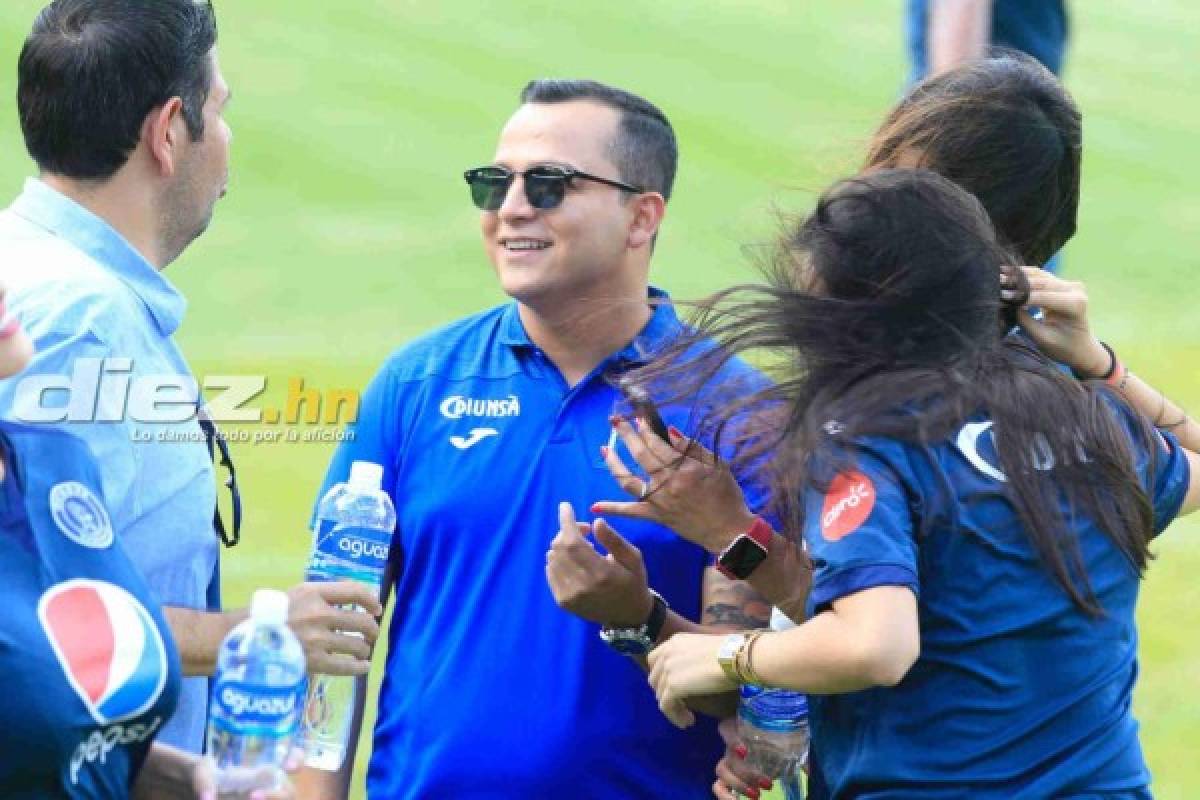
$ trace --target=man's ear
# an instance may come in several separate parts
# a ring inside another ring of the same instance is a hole
[[[634,216],[629,234],[628,243],[631,248],[638,248],[651,245],[664,217],[666,202],[662,195],[656,192],[647,192],[639,195],[631,201],[634,211]]]
[[[187,127],[182,115],[182,99],[177,96],[171,98],[164,104],[152,110],[145,119],[142,130],[142,139],[153,162],[162,177],[169,177],[173,175],[177,166],[180,148],[184,144],[182,137],[187,136]]]

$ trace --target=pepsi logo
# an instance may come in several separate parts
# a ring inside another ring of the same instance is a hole
[[[875,503],[876,491],[871,479],[857,470],[838,474],[831,483],[825,496],[821,518],[821,530],[823,538],[829,541],[837,541],[858,529],[869,517]]]
[[[68,681],[95,721],[102,725],[128,720],[143,713],[154,705],[164,689],[168,669],[165,645],[152,617],[136,598],[121,587],[101,581],[77,579],[57,584],[44,592],[38,603],[38,617]]]
[[[63,534],[76,543],[89,548],[100,549],[109,547],[113,540],[113,530],[105,507],[88,487],[75,481],[67,481],[55,485],[49,493],[49,504],[52,519]]]

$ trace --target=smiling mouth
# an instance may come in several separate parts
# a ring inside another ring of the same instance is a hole
[[[527,238],[513,238],[511,239],[501,239],[500,244],[506,250],[512,252],[519,252],[545,250],[551,247],[551,243],[547,241]]]

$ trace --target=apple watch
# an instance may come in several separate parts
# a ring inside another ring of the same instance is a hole
[[[773,531],[768,523],[760,517],[756,517],[749,530],[741,534],[720,553],[715,566],[722,575],[731,579],[744,580],[766,559]]]
[[[618,652],[630,656],[645,655],[654,647],[666,619],[668,606],[665,600],[655,590],[649,589],[653,602],[652,609],[646,622],[636,628],[620,628],[602,627],[599,633],[601,640]]]

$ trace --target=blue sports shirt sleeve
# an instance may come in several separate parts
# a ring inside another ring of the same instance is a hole
[[[1178,516],[1190,485],[1190,465],[1183,448],[1174,435],[1167,431],[1155,430],[1148,443],[1138,432],[1140,424],[1135,412],[1125,402],[1110,396],[1107,401],[1128,435],[1133,452],[1135,469],[1152,504],[1154,533],[1159,534]]]
[[[400,421],[404,412],[402,390],[403,384],[396,377],[389,361],[376,375],[363,393],[357,419],[347,427],[330,463],[320,490],[315,500],[314,507],[333,484],[347,481],[353,461],[366,461],[379,464],[384,467],[383,488],[390,496],[394,505],[399,506],[395,491],[401,451]]]
[[[810,487],[806,490],[804,536],[815,567],[810,603],[811,613],[818,613],[838,598],[878,586],[905,586],[918,593],[917,553],[912,515],[903,486],[895,472],[881,460],[861,451],[855,458],[853,467],[838,473],[824,492]]]
[[[1155,534],[1161,533],[1179,514],[1191,481],[1189,462],[1182,446],[1173,434],[1163,431],[1155,439],[1160,448],[1153,459],[1154,475],[1147,475],[1149,465],[1141,465],[1140,472],[1146,476],[1147,487],[1153,507]]]

